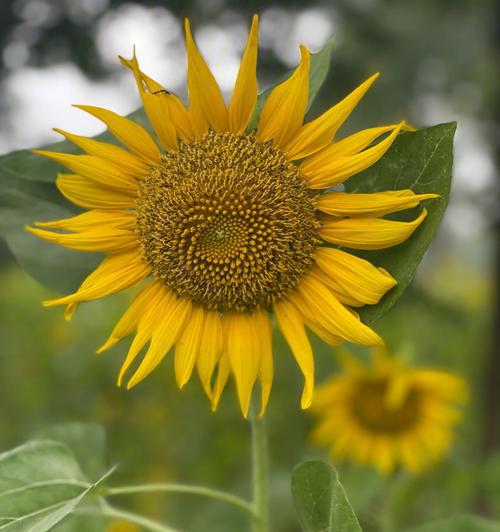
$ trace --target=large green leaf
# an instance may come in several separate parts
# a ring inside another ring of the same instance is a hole
[[[321,461],[309,461],[299,465],[294,469],[292,477],[292,494],[297,516],[305,532],[361,532],[361,527],[350,505],[345,492],[339,480],[336,470],[330,465]]]
[[[309,109],[317,95],[318,92],[325,80],[329,70],[334,41],[331,37],[325,44],[322,49],[315,53],[311,54],[311,58],[309,82],[309,96],[307,109]],[[276,86],[286,79],[293,73],[293,69],[288,71],[285,75],[281,77],[277,83],[260,93],[258,97],[256,106],[249,125],[247,129],[252,130],[256,128],[265,102],[270,93]]]
[[[459,515],[451,518],[433,522],[422,525],[406,530],[406,532],[498,532],[500,529],[500,522],[495,522],[472,515]]]
[[[58,442],[46,440],[34,440],[0,455],[0,530],[8,532],[45,532],[50,530],[74,511],[77,507],[107,475],[95,483],[90,483],[83,474],[74,456],[66,446]]]
[[[411,281],[417,268],[434,237],[442,219],[449,199],[453,157],[453,140],[456,127],[456,123],[447,123],[418,131],[401,133],[385,156],[375,165],[346,181],[345,187],[348,192],[371,192],[409,188],[418,193],[434,192],[441,195],[441,199],[427,201],[424,206],[428,211],[428,217],[406,243],[386,250],[359,253],[378,266],[386,268],[398,281],[398,285],[393,289],[376,305],[363,308],[360,313],[364,322],[373,323],[391,308],[404,291]],[[402,219],[411,219],[419,212],[414,209],[395,218]]]

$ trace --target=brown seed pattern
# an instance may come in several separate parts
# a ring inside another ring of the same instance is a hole
[[[229,133],[210,133],[188,144],[181,143],[177,152],[164,154],[162,161],[142,183],[137,205],[137,231],[140,237],[144,259],[151,265],[152,273],[180,297],[186,297],[205,308],[221,311],[250,311],[258,307],[264,308],[291,291],[313,262],[313,251],[320,241],[315,210],[316,195],[306,188],[305,180],[295,165],[287,160],[285,154],[268,143],[259,145],[253,135],[240,136]]]

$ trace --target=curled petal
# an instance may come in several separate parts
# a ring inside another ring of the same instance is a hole
[[[320,232],[322,238],[326,241],[353,249],[373,250],[389,248],[399,244],[408,239],[423,221],[427,215],[425,208],[420,215],[414,220],[410,222],[405,222],[395,221],[378,218],[347,218],[329,221],[325,221],[322,226]]]

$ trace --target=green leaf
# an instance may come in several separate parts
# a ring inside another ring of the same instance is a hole
[[[87,478],[97,478],[106,467],[106,435],[102,426],[94,423],[77,423],[75,422],[56,425],[43,429],[36,434],[36,439],[47,439],[60,442],[67,446],[74,454],[77,461]]]
[[[412,528],[405,532],[498,532],[500,529],[500,523],[484,519],[477,516],[464,514],[450,518],[429,523]]]
[[[294,470],[292,476],[292,493],[297,516],[305,532],[361,532],[361,528],[349,502],[343,487],[339,481],[337,472],[331,465],[320,461],[310,461],[298,465]]]
[[[80,502],[91,493],[93,489],[111,473],[111,471],[102,477],[97,483],[91,484],[84,476],[74,456],[68,448],[62,444],[54,441],[34,440],[0,455],[0,531],[13,532],[45,532],[50,530],[76,509]]]
[[[309,109],[317,95],[318,92],[325,80],[329,71],[334,41],[332,36],[325,44],[321,50],[315,53],[311,54],[310,75],[309,82],[309,96],[307,109]],[[294,69],[289,69],[276,83],[259,94],[254,112],[248,127],[250,131],[256,128],[265,102],[273,89],[289,77],[293,73]]]
[[[398,246],[384,250],[357,253],[379,266],[385,268],[397,279],[398,283],[377,305],[365,307],[359,311],[364,322],[373,323],[385,314],[399,298],[410,283],[416,270],[438,229],[449,199],[453,157],[453,140],[457,123],[446,123],[418,131],[401,133],[385,156],[377,163],[365,171],[346,181],[345,188],[347,192],[372,192],[410,188],[416,193],[434,192],[441,195],[440,200],[430,200],[425,202],[425,207],[428,211],[427,218],[408,241]],[[413,219],[418,213],[418,209],[412,209],[393,219]]]

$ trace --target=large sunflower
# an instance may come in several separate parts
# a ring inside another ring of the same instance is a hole
[[[390,146],[405,123],[365,130],[334,142],[336,132],[376,78],[372,76],[339,103],[314,120],[303,124],[308,98],[310,51],[301,46],[301,62],[290,77],[272,90],[263,107],[256,130],[247,130],[257,103],[256,59],[258,19],[254,17],[232,97],[227,106],[215,79],[196,46],[186,20],[189,107],[140,70],[136,57],[121,62],[132,71],[154,135],[132,121],[100,107],[78,106],[105,123],[122,147],[57,130],[87,154],[76,155],[44,151],[37,151],[70,169],[72,173],[58,175],[57,186],[66,198],[88,211],[71,219],[36,224],[30,231],[48,241],[83,251],[101,251],[108,255],[74,294],[45,302],[46,306],[65,305],[68,318],[80,302],[97,299],[147,281],[116,326],[100,352],[136,332],[118,379],[120,383],[146,345],[146,352],[127,383],[129,388],[143,380],[175,345],[175,373],[180,388],[189,380],[195,365],[215,409],[230,372],[234,375],[241,409],[246,416],[255,380],[260,380],[262,412],[267,404],[273,378],[273,366],[270,313],[274,313],[281,331],[287,341],[305,377],[302,408],[311,404],[315,368],[305,325],[332,345],[344,340],[369,345],[382,344],[379,335],[362,323],[352,307],[375,303],[397,283],[388,272],[331,245],[357,249],[382,249],[402,243],[412,234],[426,216],[425,210],[411,223],[384,220],[386,214],[413,207],[434,194],[415,195],[410,189],[369,194],[350,194],[330,189],[379,160]]]
[[[457,376],[441,370],[408,367],[401,359],[388,357],[382,348],[374,349],[373,365],[366,366],[345,352],[341,359],[344,369],[342,373],[333,377],[317,388],[311,409],[320,419],[311,437],[316,444],[328,446],[334,459],[372,465],[384,474],[400,466],[412,472],[417,472],[431,465],[444,456],[452,441],[454,427],[461,417],[460,407],[466,397],[467,389],[463,380]]]

